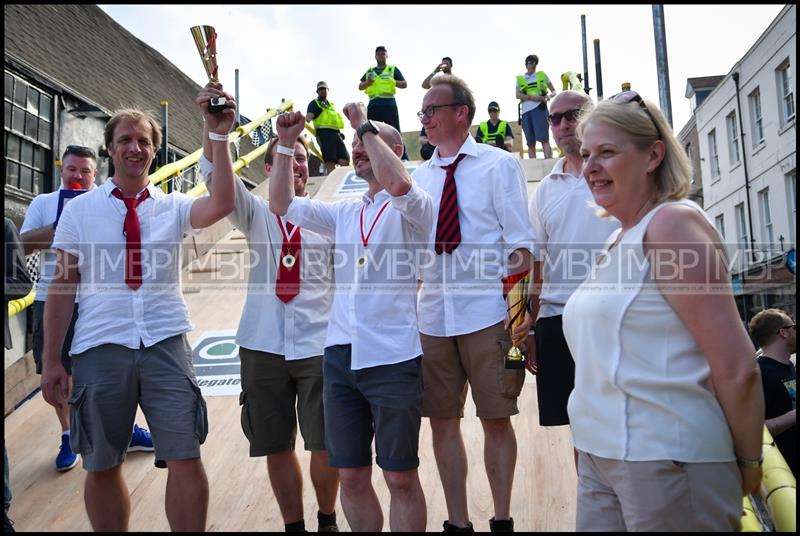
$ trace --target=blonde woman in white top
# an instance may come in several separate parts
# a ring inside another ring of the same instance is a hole
[[[738,314],[731,291],[721,239],[701,208],[686,198],[692,173],[686,156],[658,108],[630,90],[612,97],[589,113],[578,128],[585,165],[583,172],[598,206],[621,222],[621,229],[612,233],[588,277],[567,302],[563,316],[564,333],[576,362],[575,388],[567,404],[575,448],[579,451],[577,530],[652,531],[737,530],[740,524],[742,494],[756,490],[761,478],[761,431],[763,424],[763,395],[753,347]]]

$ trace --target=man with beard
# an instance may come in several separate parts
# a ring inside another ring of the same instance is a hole
[[[411,178],[400,159],[405,149],[398,131],[386,123],[368,121],[366,107],[360,103],[348,103],[343,110],[356,134],[351,148],[356,173],[367,181],[369,189],[361,200],[330,203],[295,196],[292,188],[290,159],[293,142],[305,126],[302,112],[285,113],[277,118],[278,148],[270,186],[270,209],[286,220],[336,240],[335,292],[325,345],[323,367],[326,442],[331,466],[340,468],[341,503],[353,532],[379,532],[383,526],[383,514],[371,481],[373,435],[376,447],[376,462],[383,472],[391,497],[390,530],[422,532],[426,530],[426,505],[417,470],[421,398],[421,352],[416,319],[416,256],[424,247],[432,225],[432,200]],[[400,257],[412,260],[401,264],[385,260]]]

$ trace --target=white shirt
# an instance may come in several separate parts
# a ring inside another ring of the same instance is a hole
[[[529,213],[535,236],[534,253],[537,261],[543,262],[543,286],[540,296],[538,319],[561,315],[567,300],[589,273],[595,257],[602,251],[609,235],[620,226],[618,220],[612,217],[601,218],[597,214],[598,208],[595,203],[591,191],[582,175],[578,177],[564,171],[565,158],[560,158],[549,175],[544,177],[531,197]]]
[[[125,253],[126,239],[122,232],[127,209],[123,201],[111,195],[116,185],[109,179],[103,185],[73,199],[63,210],[54,238],[53,249],[60,249],[77,257],[80,280],[78,292],[80,296],[79,312],[70,354],[74,355],[103,344],[115,344],[138,350],[141,341],[147,347],[172,336],[188,332],[193,328],[181,290],[181,253],[183,234],[191,231],[190,210],[195,199],[181,193],[166,194],[150,182],[147,187],[150,197],[140,203],[137,210],[140,222],[142,251],[142,285],[135,292],[125,284]]]
[[[434,336],[452,336],[471,333],[498,323],[507,317],[507,307],[503,298],[502,277],[520,271],[518,267],[508,267],[508,257],[516,249],[532,250],[534,238],[527,211],[527,192],[526,179],[518,159],[506,151],[476,142],[472,136],[468,136],[458,152],[468,155],[459,163],[455,173],[462,241],[451,254],[434,255],[436,226],[446,171],[440,167],[453,161],[456,157],[443,159],[436,148],[431,158],[416,169],[413,177],[433,198],[434,223],[428,235],[429,256],[420,267],[420,277],[423,282],[419,303],[420,332]]]
[[[246,298],[236,337],[236,343],[245,348],[281,355],[288,361],[322,355],[332,299],[332,239],[306,229],[299,229],[301,240],[301,254],[298,260],[301,272],[299,293],[288,304],[278,299],[275,289],[285,226],[270,210],[267,202],[249,191],[241,180],[236,179],[236,209],[227,217],[246,237],[249,249],[249,274]],[[202,155],[199,164],[202,175],[207,184],[210,180],[214,165]]]
[[[524,114],[542,105],[542,102],[536,101],[525,100],[521,102],[521,108],[520,113]],[[538,71],[533,72],[535,73],[529,75],[527,72],[522,75],[525,79],[527,83],[531,83],[536,81],[538,76]],[[547,89],[548,94],[550,81],[546,74],[544,74],[544,79],[546,84],[548,84]],[[519,88],[518,84],[516,88]]]
[[[60,191],[65,189],[63,183],[57,191],[38,195],[32,201],[26,211],[20,234],[41,228],[47,225],[51,225],[55,222],[59,203]],[[39,278],[35,288],[35,301],[45,302],[47,295],[47,291],[55,271],[56,255],[52,249],[41,249],[39,253]],[[90,189],[94,189],[96,184],[92,183]],[[78,294],[74,301],[78,302]]]
[[[325,346],[351,344],[352,370],[402,362],[422,355],[416,312],[417,258],[424,253],[428,235],[433,222],[433,203],[429,195],[412,182],[412,189],[404,196],[392,197],[384,189],[376,194],[374,200],[364,195],[361,201],[348,200],[331,203],[295,197],[289,207],[285,218],[293,223],[335,239],[334,269],[335,289]],[[367,247],[363,246],[362,235],[369,238]],[[360,266],[359,259],[366,259],[365,266]]]
[[[605,458],[628,461],[672,460],[692,463],[727,462],[735,459],[732,436],[720,404],[712,392],[708,361],[689,330],[667,301],[650,275],[651,264],[644,254],[642,243],[648,225],[659,208],[671,203],[663,203],[652,210],[635,226],[628,230],[568,300],[563,315],[564,334],[576,364],[575,385],[568,402],[568,411],[575,448]],[[702,212],[692,201],[679,201]],[[609,236],[609,245],[618,237],[618,231]]]

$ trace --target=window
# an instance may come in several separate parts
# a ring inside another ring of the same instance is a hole
[[[718,180],[720,176],[720,171],[718,154],[716,140],[716,135],[715,130],[711,130],[711,131],[708,135],[709,148],[711,172],[712,181]]]
[[[749,103],[753,135],[753,148],[757,147],[764,142],[764,135],[760,93],[760,89],[756,88],[749,96],[748,99]]]
[[[740,243],[740,248],[747,249],[749,246],[749,240],[747,232],[744,204],[742,203],[735,206],[737,230],[737,238]]]
[[[49,189],[45,179],[50,176],[50,164],[53,160],[51,147],[52,141],[53,96],[31,85],[27,81],[5,70],[4,123],[4,152],[6,164],[6,184],[36,195]]]
[[[761,214],[762,234],[762,239],[765,243],[763,245],[763,249],[767,250],[768,252],[773,249],[774,238],[773,233],[773,228],[769,204],[769,188],[766,188],[758,193],[759,205]]]
[[[728,136],[729,156],[731,166],[740,162],[738,144],[739,142],[736,112],[734,111],[726,117],[727,132]]]
[[[718,231],[724,240],[725,238],[724,215],[718,215],[715,219],[715,226]]]
[[[777,70],[777,85],[780,104],[781,116],[781,125],[783,126],[795,118],[794,95],[789,61],[787,58]]]
[[[692,160],[692,148],[691,143],[687,143],[685,146],[685,150],[688,158],[690,159],[688,160]]]

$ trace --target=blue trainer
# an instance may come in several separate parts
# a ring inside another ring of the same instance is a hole
[[[57,471],[62,472],[67,471],[76,466],[79,460],[79,455],[73,452],[71,449],[69,441],[70,437],[68,434],[62,434],[61,439],[61,445],[55,462]]]
[[[150,432],[146,429],[134,424],[134,427],[129,446],[127,450],[128,452],[139,451],[151,452],[155,450]]]

